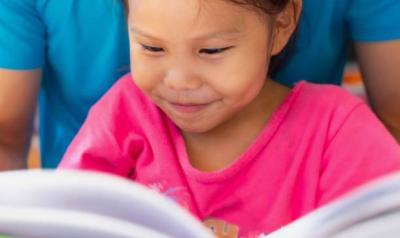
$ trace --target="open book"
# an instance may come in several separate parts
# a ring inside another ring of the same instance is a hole
[[[264,237],[271,238],[396,238],[400,237],[400,173],[396,173],[382,178],[365,185],[354,191],[344,196],[336,201],[309,214],[273,233]]]
[[[213,238],[211,234],[203,225],[177,204],[157,193],[136,183],[114,176],[97,173],[70,171],[38,171],[27,171],[5,172],[0,173],[0,237],[27,238],[169,238],[174,237],[197,238]]]
[[[177,204],[154,191],[130,181],[115,176],[86,172],[62,171],[19,171],[0,173],[0,238],[78,238],[82,237],[99,238],[212,238],[213,236],[202,224]],[[260,237],[271,238],[389,238],[400,237],[400,174],[394,174],[373,182],[304,217],[273,233]]]

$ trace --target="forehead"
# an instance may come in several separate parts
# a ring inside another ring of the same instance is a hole
[[[260,15],[254,11],[252,11],[238,4],[233,3],[228,0],[140,0],[129,0],[130,15],[129,20],[130,24],[136,27],[146,27],[156,29],[162,33],[162,29],[169,28],[165,30],[171,33],[177,30],[188,32],[194,32],[199,29],[206,30],[234,28],[239,31],[246,30],[250,24],[254,24],[254,21],[260,21]]]

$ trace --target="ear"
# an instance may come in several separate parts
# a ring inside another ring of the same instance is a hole
[[[295,30],[299,20],[302,8],[302,0],[291,0],[285,8],[275,16],[273,39],[272,54],[273,56],[279,54],[288,42],[291,36]]]

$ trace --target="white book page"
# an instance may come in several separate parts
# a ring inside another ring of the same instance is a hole
[[[400,217],[400,173],[396,173],[382,178],[367,184],[340,198],[334,202],[313,212],[281,229],[269,235],[262,236],[268,238],[317,238],[340,237],[365,238],[368,231],[367,229],[363,234],[362,229],[367,228],[363,224],[375,225],[375,234],[379,233],[383,234],[387,231],[397,230],[397,234],[400,234],[400,226],[391,226],[396,223],[400,225],[400,221],[395,221],[389,222],[390,217]],[[371,236],[381,238],[390,236],[381,236]],[[350,236],[350,230],[352,235]]]
[[[83,237],[110,238],[143,238],[147,237],[156,238],[173,238],[158,232],[136,224],[120,220],[110,217],[105,217],[97,214],[44,208],[5,208],[0,206],[0,234],[12,237],[25,238],[60,238]]]
[[[159,194],[131,181],[114,176],[90,172],[72,171],[39,171],[18,171],[0,173],[0,190],[2,194],[0,198],[0,205],[4,207],[27,208],[43,208],[83,212],[96,214],[122,220],[152,229],[173,237],[198,238],[212,238],[211,233],[197,220],[186,211],[178,205]]]

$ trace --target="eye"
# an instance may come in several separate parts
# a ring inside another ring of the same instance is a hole
[[[234,47],[232,46],[228,46],[230,47],[218,48],[208,48],[200,49],[199,53],[202,54],[207,54],[211,55],[218,54],[222,53]]]
[[[163,48],[152,46],[141,44],[140,44],[144,50],[149,51],[154,53],[163,52],[164,50]]]

